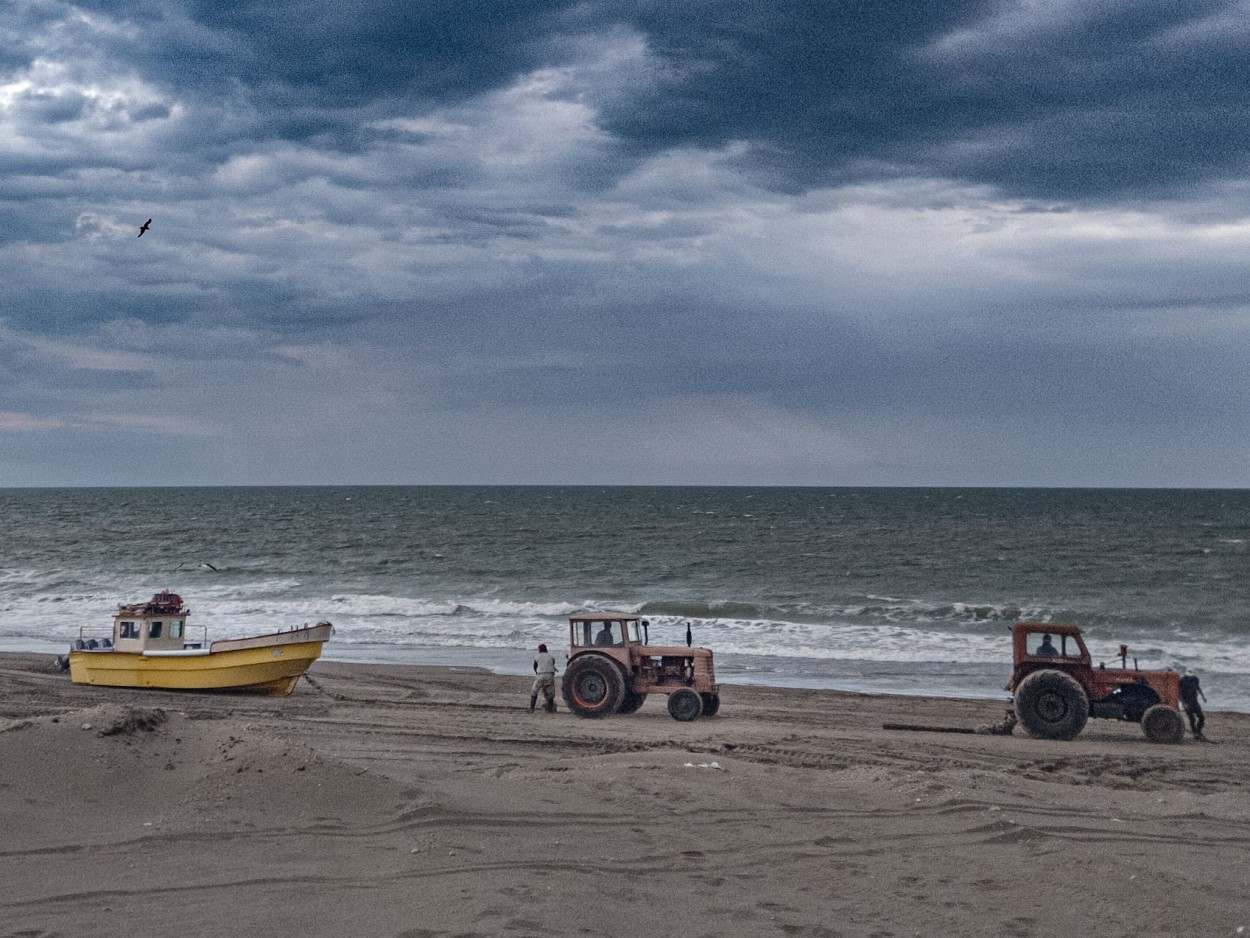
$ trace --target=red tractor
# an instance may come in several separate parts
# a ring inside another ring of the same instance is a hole
[[[650,693],[668,694],[668,711],[673,718],[683,722],[716,715],[720,705],[719,686],[715,680],[712,650],[692,647],[690,628],[687,624],[686,646],[650,646],[648,634],[649,622],[632,615],[599,612],[570,616],[570,648],[562,686],[563,699],[571,711],[580,716],[593,718],[636,712]]]
[[[1090,716],[1139,723],[1148,739],[1155,742],[1178,743],[1184,737],[1184,724],[1179,709],[1179,674],[1172,670],[1143,670],[1128,666],[1128,647],[1120,645],[1120,666],[1109,668],[1104,663],[1094,667],[1079,627],[1022,621],[1013,627],[1013,674],[1005,689],[1013,692],[1016,718],[1033,737],[1070,740],[1080,734]]]

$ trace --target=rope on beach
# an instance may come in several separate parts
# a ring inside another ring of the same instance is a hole
[[[334,700],[342,700],[346,699],[343,695],[333,694],[326,690],[314,679],[305,671],[302,676],[320,693]]]
[[[925,732],[972,734],[978,734],[978,729],[965,727],[950,727],[894,723],[883,723],[882,728],[888,730],[916,731]]]

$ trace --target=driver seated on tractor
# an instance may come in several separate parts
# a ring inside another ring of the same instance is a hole
[[[610,622],[604,622],[601,630],[596,634],[594,642],[595,646],[610,646],[616,644]]]
[[[1050,633],[1045,633],[1039,646],[1034,654],[1038,656],[1047,657],[1055,657],[1060,654],[1052,642],[1052,638]]]

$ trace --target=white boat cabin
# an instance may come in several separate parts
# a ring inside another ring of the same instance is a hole
[[[200,648],[200,642],[186,642],[186,622],[189,611],[184,605],[180,596],[164,589],[145,603],[119,606],[114,618],[112,645],[114,650],[126,652],[167,651],[180,651],[186,648]]]

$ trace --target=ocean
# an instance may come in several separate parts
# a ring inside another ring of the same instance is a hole
[[[1000,699],[1011,668],[1010,626],[1021,619],[1076,623],[1096,657],[1113,666],[1120,642],[1143,667],[1171,667],[1198,673],[1212,709],[1250,711],[1250,491],[671,487],[439,487],[321,487],[0,489],[0,650],[62,653],[83,628],[106,628],[116,607],[168,587],[191,606],[191,634],[203,626],[211,637],[240,636],[329,619],[337,631],[323,654],[327,660],[481,666],[502,673],[527,674],[536,644],[567,648],[566,615],[581,610],[622,610],[648,617],[652,640],[683,644],[688,621],[697,644],[712,648],[722,682]]]

